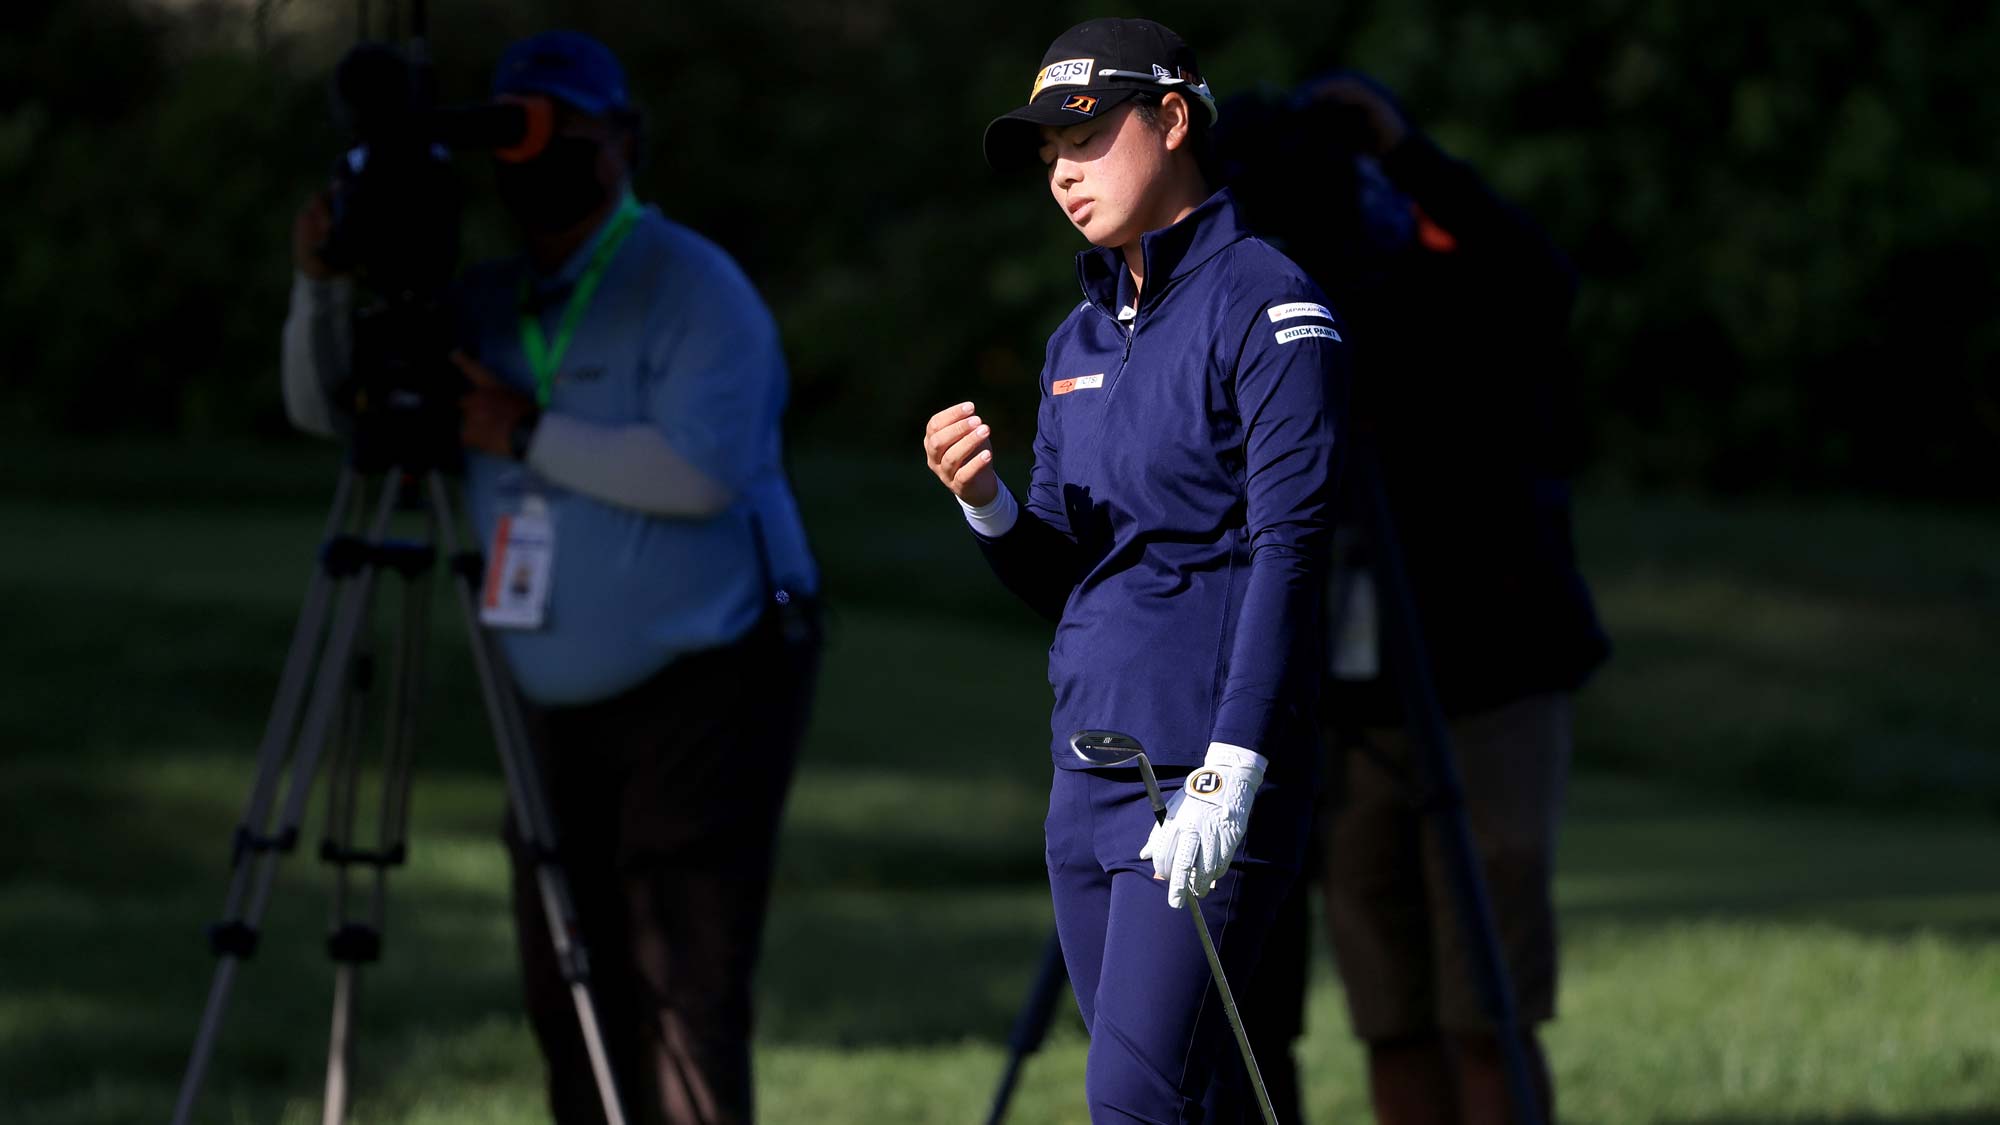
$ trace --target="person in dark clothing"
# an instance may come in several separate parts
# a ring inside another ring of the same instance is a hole
[[[1391,92],[1361,74],[1339,71],[1311,81],[1289,99],[1249,98],[1228,106],[1217,145],[1249,223],[1312,274],[1353,327],[1357,443],[1376,455],[1466,792],[1467,814],[1495,907],[1502,953],[1515,987],[1546,1115],[1553,1097],[1534,1026],[1554,1017],[1556,939],[1550,889],[1553,847],[1570,754],[1570,699],[1610,652],[1572,551],[1568,475],[1576,458],[1566,335],[1577,283],[1570,264],[1537,224],[1416,128]],[[1329,597],[1331,674],[1324,708],[1334,757],[1317,827],[1320,884],[1354,1029],[1367,1046],[1372,1103],[1383,1124],[1505,1121],[1508,1106],[1499,1044],[1480,1004],[1441,856],[1402,776],[1412,753],[1391,666],[1376,656],[1374,585],[1364,542],[1342,539]],[[1291,1092],[1291,1120],[1299,1119],[1288,1044],[1300,1031],[1307,942],[1305,898],[1295,894],[1245,1004],[1267,1077]],[[1343,497],[1341,526],[1358,527],[1359,496]]]
[[[1298,267],[1242,229],[1232,196],[1211,186],[1201,152],[1216,109],[1193,53],[1172,31],[1145,20],[1101,19],[1070,28],[1046,52],[1025,105],[993,121],[984,138],[994,168],[1036,170],[1069,223],[1093,245],[1076,259],[1082,298],[1048,343],[1028,491],[1019,502],[992,469],[992,429],[964,402],[929,418],[924,443],[928,469],[958,498],[975,538],[1000,580],[1057,625],[1049,656],[1054,766],[1045,850],[1063,955],[1091,1041],[1085,1084],[1093,1122],[1213,1121],[1210,1079],[1227,1036],[1202,947],[1179,910],[1201,910],[1227,973],[1247,975],[1308,846],[1317,754],[1318,618],[1339,449],[1346,356],[1336,316]],[[1175,811],[1157,826],[1136,767],[1092,768],[1069,752],[1068,737],[1082,728],[1126,730],[1146,746]]]

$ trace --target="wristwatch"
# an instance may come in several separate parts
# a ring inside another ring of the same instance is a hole
[[[536,429],[538,425],[541,413],[539,409],[531,409],[517,421],[509,432],[508,441],[509,453],[516,461],[525,461]]]

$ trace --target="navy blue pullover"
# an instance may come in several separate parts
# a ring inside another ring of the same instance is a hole
[[[1052,754],[1060,768],[1081,768],[1067,741],[1080,728],[1111,728],[1134,734],[1161,765],[1198,765],[1212,740],[1250,748],[1279,766],[1292,758],[1311,769],[1320,663],[1319,617],[1348,363],[1343,334],[1318,287],[1290,260],[1247,232],[1226,189],[1171,227],[1143,236],[1145,285],[1138,300],[1120,252],[1098,247],[1077,256],[1084,299],[1048,341],[1030,489],[1014,527],[998,538],[978,537],[1002,583],[1058,625],[1049,656]]]

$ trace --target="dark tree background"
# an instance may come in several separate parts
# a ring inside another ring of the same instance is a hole
[[[1724,491],[1807,488],[1986,499],[2000,481],[2000,343],[1994,188],[2000,169],[2000,6],[1977,2],[1716,5],[1688,0],[1265,2],[1163,3],[1146,10],[1196,43],[1219,92],[1289,83],[1335,62],[1367,68],[1397,88],[1423,125],[1544,220],[1586,273],[1577,326],[1594,475],[1615,482]],[[1024,0],[989,7],[904,0],[730,4],[444,2],[431,5],[432,39],[447,99],[481,96],[491,61],[508,38],[554,24],[593,31],[621,52],[650,116],[640,193],[731,248],[763,287],[785,328],[796,384],[792,430],[799,441],[912,451],[924,415],[962,397],[1025,430],[1042,340],[1073,300],[1073,236],[1033,184],[994,181],[977,154],[984,121],[1022,96],[1048,39],[1099,6]],[[0,389],[0,432],[172,432],[192,439],[285,431],[274,375],[291,214],[343,145],[327,111],[326,77],[357,27],[349,2],[47,0],[5,6],[0,32],[0,328],[11,361]],[[505,248],[480,159],[464,158],[472,253]],[[409,8],[374,0],[378,27]]]

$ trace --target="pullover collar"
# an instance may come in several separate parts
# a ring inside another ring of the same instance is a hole
[[[1132,298],[1130,274],[1119,249],[1095,246],[1077,254],[1078,279],[1087,301],[1116,317],[1120,309],[1131,305],[1142,312],[1178,281],[1194,272],[1223,249],[1249,236],[1230,188],[1221,188],[1176,224],[1141,236],[1141,246],[1146,282],[1137,304]]]

